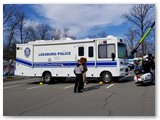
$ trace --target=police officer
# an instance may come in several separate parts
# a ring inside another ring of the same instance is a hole
[[[151,72],[150,71],[150,69],[148,63],[148,57],[144,56],[143,59],[142,65],[144,72],[145,73]]]
[[[154,69],[154,66],[153,68],[154,64],[154,58],[150,52],[148,55],[148,64],[150,69]]]
[[[152,82],[154,85],[155,81],[155,69],[154,56],[153,58],[152,54],[149,53],[148,56],[148,64],[150,71],[150,72],[152,76]]]
[[[84,91],[82,91],[83,81],[83,76],[82,78],[83,70],[83,66],[79,63],[78,62],[74,70],[74,74],[76,75],[76,79],[74,89],[75,94],[77,91],[77,87],[78,89],[78,91],[79,93]]]

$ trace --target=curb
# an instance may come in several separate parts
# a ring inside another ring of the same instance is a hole
[[[7,81],[17,80],[24,79],[24,77],[18,77],[12,76],[10,77],[3,77],[3,80],[4,82]]]

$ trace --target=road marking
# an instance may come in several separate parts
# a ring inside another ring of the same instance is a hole
[[[107,89],[113,86],[114,85],[116,84],[114,83],[110,85],[105,88]],[[129,73],[128,75],[120,79],[121,80],[125,79],[126,78],[131,75]]]
[[[3,87],[3,89],[6,89],[16,87],[25,85],[26,84],[21,84],[19,85],[10,86],[6,87]]]
[[[128,75],[118,80],[120,81],[124,79],[125,79],[125,78],[130,76],[130,74],[128,74]]]
[[[114,83],[106,87],[107,89],[113,86],[114,85],[116,84]]]
[[[35,82],[40,79],[36,79],[38,80],[26,80],[13,82],[5,83],[2,84],[7,85],[8,85],[16,83],[29,82]]]
[[[47,86],[45,85],[39,85],[41,86],[36,86],[28,88],[26,89],[29,90],[37,88]]]
[[[74,86],[74,84],[63,88],[64,89],[66,89]]]

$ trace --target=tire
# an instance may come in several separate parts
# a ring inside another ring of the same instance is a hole
[[[47,72],[45,74],[44,72],[43,79],[44,83],[50,83],[52,79],[51,73]]]
[[[104,83],[108,84],[112,82],[112,76],[110,72],[105,72],[101,75],[101,79]]]

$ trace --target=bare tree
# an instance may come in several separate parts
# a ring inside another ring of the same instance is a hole
[[[37,34],[39,39],[46,40],[51,39],[51,33],[52,29],[49,25],[45,25],[41,24],[42,25],[38,25],[36,28],[37,30]]]
[[[34,26],[32,25],[28,26],[27,28],[29,36],[28,40],[29,38],[32,42],[33,41],[38,39],[36,35],[36,31]]]
[[[135,29],[129,28],[127,33],[125,33],[126,39],[125,40],[126,46],[127,44],[128,53],[132,53],[131,52],[135,47],[138,43],[137,38],[136,40],[137,37]],[[134,55],[135,57],[140,56],[142,56],[141,49],[141,47],[139,47],[137,51],[140,51]]]
[[[103,38],[107,37],[107,36],[106,32],[102,32],[104,31],[100,32],[97,34],[89,35],[86,37],[91,38]]]
[[[10,68],[14,59],[15,59],[16,55],[16,36],[17,32],[16,34],[17,27],[20,21],[21,8],[16,5],[8,4],[4,4],[3,7],[3,38],[4,42],[3,51],[3,58],[8,61],[10,61],[10,64],[8,66],[8,73],[11,73],[10,72]],[[10,74],[9,74],[8,74],[9,77]]]
[[[98,32],[99,37],[103,38],[107,37],[107,36],[106,32],[100,32],[99,34]]]
[[[7,30],[7,27],[10,27],[10,24],[12,24],[12,22],[16,19],[17,13],[18,15],[20,10],[21,12],[21,8],[19,7],[16,6],[18,5],[8,4],[4,4],[3,7],[3,30]]]
[[[14,54],[10,54],[10,56],[8,53],[12,53],[12,51],[11,47],[13,43],[14,45],[15,41],[14,42],[15,38],[17,26],[20,21],[20,16],[19,18],[20,12],[20,8],[16,6],[12,5],[7,5],[9,6],[4,5],[3,10],[4,14],[3,23],[3,30],[4,28],[3,32],[5,43],[6,43],[4,47],[6,47],[7,48],[4,55],[8,54],[9,55],[8,58],[9,59],[13,59],[15,58]]]
[[[63,31],[63,38],[71,37],[69,35],[70,28],[64,28]]]
[[[56,40],[60,40],[62,38],[70,38],[75,39],[76,37],[72,35],[70,35],[70,31],[71,29],[66,27],[65,28],[64,27],[62,31],[59,27],[59,29],[54,28],[53,31],[53,33],[52,34],[54,39]]]
[[[36,40],[48,40],[53,38],[52,31],[54,30],[49,26],[44,24],[38,25],[36,26],[31,24],[31,25],[27,27],[28,32],[29,36],[29,39],[33,41]]]
[[[87,35],[87,37],[91,39],[92,38],[97,38],[97,35]]]
[[[16,30],[17,36],[17,38],[20,38],[18,39],[16,39],[18,43],[25,43],[27,38],[28,38],[28,30],[26,26],[25,26],[27,19],[27,18],[24,13],[23,11],[19,13],[19,22],[17,26],[17,32]]]
[[[135,45],[135,32],[131,27],[128,32],[129,33],[124,34],[126,35],[126,40],[127,46],[130,52],[131,51],[134,49]]]
[[[62,32],[61,29],[55,29],[54,27],[53,32],[53,37],[55,40],[59,40],[61,37]]]
[[[153,11],[154,5],[148,4],[139,4],[137,5],[133,5],[133,6],[129,12],[123,15],[123,18],[131,22],[135,29],[136,29],[136,32],[137,38],[141,39],[140,38],[144,35],[146,31],[149,27],[155,18],[154,19]],[[146,45],[145,42],[145,40],[142,44],[142,55],[145,55],[146,54],[145,45]]]

